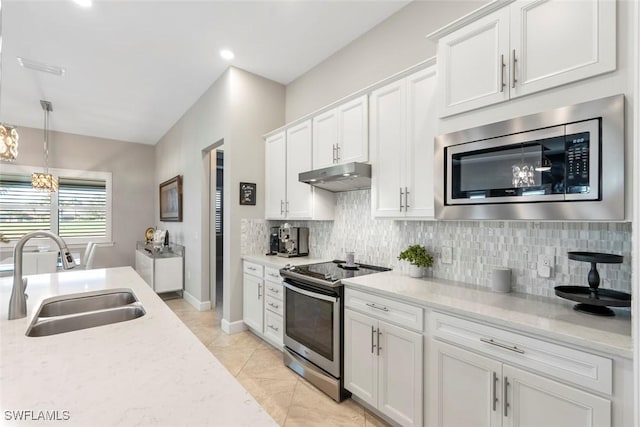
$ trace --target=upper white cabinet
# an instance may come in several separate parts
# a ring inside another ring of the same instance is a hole
[[[519,0],[441,38],[438,43],[438,72],[440,76],[439,102],[441,118],[565,84],[614,70],[616,66],[616,2],[611,0]]]
[[[335,200],[334,194],[297,181],[299,173],[311,170],[312,147],[311,142],[311,120],[308,120],[266,138],[266,204],[265,215],[266,219],[311,219],[324,220],[333,219]]]
[[[368,121],[367,96],[363,95],[313,118],[313,169],[325,168],[332,165],[353,162],[368,162]]]
[[[434,140],[436,128],[436,67],[432,66],[374,91],[370,97],[370,133],[372,176],[372,215],[377,218],[434,218],[433,181],[433,162]]]

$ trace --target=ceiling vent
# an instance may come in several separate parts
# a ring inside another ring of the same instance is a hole
[[[28,59],[20,57],[17,58],[18,63],[24,68],[47,73],[59,76],[61,76],[65,73],[65,69],[59,66],[51,65]]]

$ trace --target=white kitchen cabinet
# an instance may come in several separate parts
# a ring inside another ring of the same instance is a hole
[[[136,251],[135,266],[136,271],[156,293],[177,292],[183,292],[184,251],[184,246],[173,244],[169,246],[158,249],[153,248],[146,250],[147,245],[143,242],[138,242]]]
[[[556,0],[519,0],[442,37],[438,42],[439,104],[441,117],[456,114],[573,82],[614,70],[616,66],[616,2],[611,0],[590,0],[578,1]]]
[[[284,289],[282,285],[282,280],[278,269],[265,266],[264,275],[265,294],[264,327],[264,337],[278,348],[283,348],[283,337],[284,327],[283,316],[284,308],[283,297]]]
[[[303,219],[328,220],[333,219],[335,197],[333,193],[299,182],[298,177],[299,173],[308,171],[312,169],[311,120],[307,120],[266,138],[266,161],[265,165],[266,175],[265,196],[266,200],[265,219]]]
[[[264,298],[264,290],[263,267],[264,266],[245,261],[243,268],[243,320],[245,324],[259,334],[263,334]]]
[[[434,390],[433,395],[436,401],[435,427],[448,427],[471,426],[478,427],[547,426],[565,426],[606,427],[611,425],[611,404],[609,400],[477,354],[459,347],[434,340],[430,345],[431,357],[434,364]]]
[[[349,101],[313,118],[313,168],[317,169],[339,164],[354,162],[368,162],[368,109],[367,94],[353,100]]]
[[[444,314],[433,313],[429,320],[432,338],[429,345],[430,374],[429,393],[434,400],[428,424],[440,427],[459,426],[486,426],[501,427],[524,426],[569,426],[602,427],[611,426],[611,400],[596,394],[610,396],[612,391],[611,360],[603,357],[572,349]],[[579,390],[571,384],[576,384],[591,391]]]
[[[434,138],[436,131],[436,67],[432,66],[374,91],[370,97],[370,126],[372,174],[372,214],[374,218],[425,219],[434,218],[433,165]]]
[[[422,426],[422,372],[423,358],[422,335],[381,319],[394,312],[398,305],[385,305],[385,300],[375,296],[369,303],[381,311],[380,319],[368,314],[360,313],[351,308],[345,308],[344,387],[354,395],[396,422],[406,426]],[[346,296],[347,304],[351,298]],[[345,290],[347,295],[351,290]],[[359,296],[366,295],[359,292]]]

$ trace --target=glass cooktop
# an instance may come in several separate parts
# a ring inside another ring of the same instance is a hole
[[[357,277],[380,272],[389,271],[389,268],[356,263],[352,266],[348,266],[346,262],[341,260],[333,260],[335,261],[320,263],[286,267],[281,270],[282,277],[291,277],[300,280],[309,280],[315,283],[322,282],[327,285],[332,286],[336,286],[340,284],[340,280],[344,279]]]

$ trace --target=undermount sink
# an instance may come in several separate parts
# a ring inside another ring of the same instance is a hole
[[[43,302],[25,334],[30,337],[41,337],[117,323],[135,319],[144,316],[146,312],[131,290],[125,289],[114,289],[114,290],[76,294],[54,297]]]

